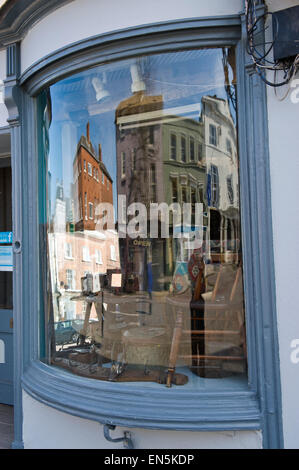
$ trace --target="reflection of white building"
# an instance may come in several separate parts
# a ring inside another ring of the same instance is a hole
[[[52,287],[52,294],[56,301],[53,301],[54,307],[54,317],[55,321],[66,319],[79,318],[83,316],[85,311],[84,302],[76,302],[69,300],[75,295],[81,294],[81,280],[87,273],[98,274],[106,274],[108,270],[118,269],[120,265],[119,260],[118,237],[117,233],[113,230],[98,231],[73,232],[58,232],[49,234],[49,253]]]
[[[208,217],[209,217],[207,238],[210,242],[211,251],[219,253],[225,253],[228,251],[238,251],[237,243],[240,238],[239,231],[239,216],[238,173],[238,164],[236,130],[236,126],[234,121],[227,101],[216,97],[206,96],[202,98],[202,119],[204,128],[206,151],[205,150],[207,178],[207,189]]]

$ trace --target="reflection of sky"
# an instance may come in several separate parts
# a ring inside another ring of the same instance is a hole
[[[120,102],[132,95],[131,84],[130,65],[136,63],[136,60],[129,60],[94,68],[80,73],[51,86],[52,112],[53,119],[50,128],[50,150],[49,167],[52,177],[52,215],[55,207],[56,183],[63,182],[65,197],[69,197],[71,193],[71,184],[73,180],[73,162],[76,152],[77,143],[82,135],[86,135],[86,123],[90,122],[90,137],[97,155],[99,142],[102,147],[102,159],[113,180],[114,200],[116,204],[117,179],[116,168],[115,110]],[[219,98],[227,99],[224,84],[224,76],[221,49],[204,49],[206,50],[190,51],[155,55],[141,58],[137,60],[139,64],[148,95],[163,95],[164,108],[189,105],[199,103],[204,95],[215,95]],[[111,95],[103,101],[97,102],[95,89],[92,84],[92,77],[97,77],[106,80],[104,85]],[[230,81],[233,76],[230,70]]]

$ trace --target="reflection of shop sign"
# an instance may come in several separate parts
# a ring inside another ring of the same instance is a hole
[[[133,243],[135,246],[139,246],[148,247],[152,244],[151,243],[150,241],[134,240]]]
[[[121,287],[122,285],[122,274],[120,273],[112,273],[111,282],[111,287]]]
[[[12,246],[3,246],[5,247],[0,247],[0,271],[12,271],[13,269],[13,259]]]
[[[9,244],[12,243],[13,239],[13,233],[11,232],[0,232],[0,244],[5,243]]]

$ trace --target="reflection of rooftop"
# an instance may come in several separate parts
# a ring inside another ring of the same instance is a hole
[[[161,124],[167,122],[172,122],[189,118],[195,118],[199,119],[199,115],[201,107],[200,102],[195,104],[175,107],[151,111],[144,112],[140,112],[133,114],[122,116],[117,118],[117,124],[123,128],[127,129],[131,127],[139,127],[157,124]]]
[[[118,120],[120,116],[125,116],[148,112],[162,109],[163,105],[163,99],[162,95],[154,96],[150,96],[146,95],[143,91],[138,91],[128,98],[120,102],[116,109],[115,115]]]
[[[89,122],[88,122],[86,127],[87,135],[82,135],[79,140],[74,161],[76,161],[78,155],[81,147],[85,149],[89,154],[96,162],[107,177],[111,182],[112,183],[114,182],[113,181],[105,165],[102,160],[102,154],[101,145],[99,145],[99,154],[97,155],[93,146],[90,140],[89,127]]]

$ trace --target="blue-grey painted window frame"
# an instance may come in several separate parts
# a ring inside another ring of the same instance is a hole
[[[228,17],[196,18],[147,25],[95,36],[65,47],[46,56],[24,72],[19,81],[22,98],[21,114],[22,128],[22,164],[17,171],[22,172],[21,196],[22,200],[22,294],[23,298],[22,315],[22,335],[24,343],[22,385],[24,390],[39,401],[60,410],[83,418],[116,425],[155,429],[205,431],[240,430],[262,430],[264,447],[282,447],[281,403],[275,298],[274,265],[272,239],[271,203],[267,127],[267,116],[265,86],[255,73],[246,56],[244,17],[237,15]],[[161,388],[150,391],[139,383],[134,386],[86,379],[70,374],[39,361],[39,307],[41,299],[39,288],[38,177],[37,118],[36,96],[43,88],[74,73],[92,66],[139,55],[174,51],[200,47],[236,45],[238,94],[241,219],[242,223],[245,298],[249,371],[249,391],[217,392],[186,392],[182,390]]]

